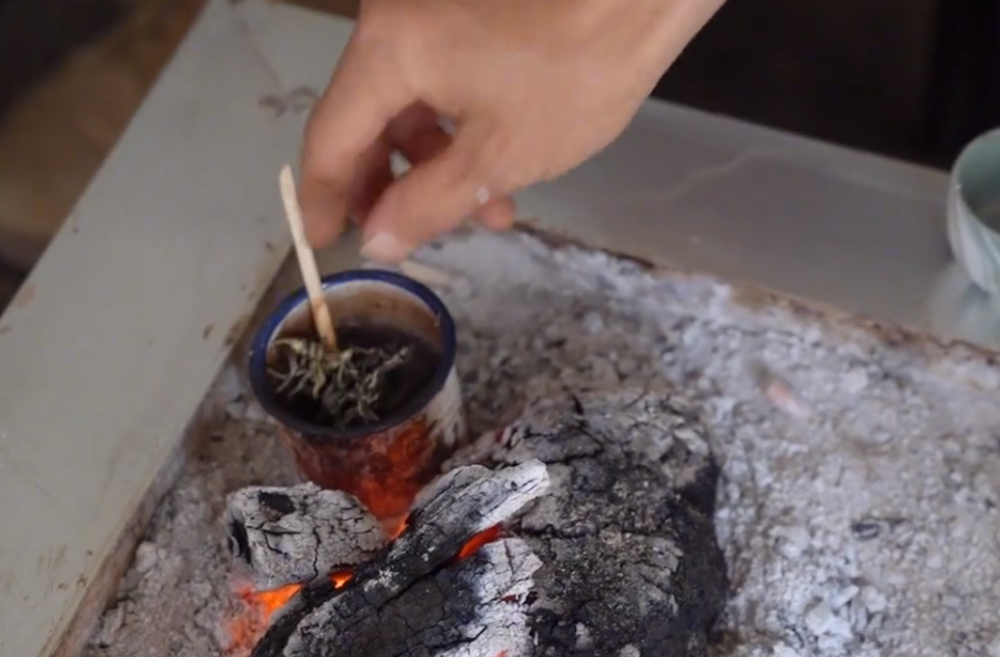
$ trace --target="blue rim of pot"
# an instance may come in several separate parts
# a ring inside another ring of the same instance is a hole
[[[441,334],[442,357],[432,377],[420,392],[390,416],[370,425],[342,430],[304,420],[284,408],[279,402],[267,370],[267,354],[273,339],[288,316],[308,304],[307,291],[302,288],[288,296],[269,314],[252,340],[249,362],[249,376],[252,390],[257,400],[269,415],[288,428],[309,437],[333,440],[347,440],[374,435],[402,424],[424,409],[443,387],[454,366],[456,351],[456,333],[453,318],[442,300],[430,289],[416,280],[395,272],[373,269],[356,269],[325,276],[321,282],[324,291],[344,284],[358,282],[381,282],[403,290],[418,298],[435,317]]]

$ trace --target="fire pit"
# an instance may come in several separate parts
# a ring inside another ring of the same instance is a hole
[[[452,655],[616,654],[625,648],[644,654],[703,655],[707,630],[721,611],[725,588],[724,565],[711,528],[714,480],[703,429],[691,407],[673,395],[640,389],[568,395],[537,401],[513,427],[488,435],[460,454],[436,483],[423,491],[398,539],[377,541],[380,523],[350,496],[306,485],[291,489],[257,488],[241,490],[231,501],[229,529],[235,553],[251,566],[250,579],[261,589],[310,581],[289,603],[254,650],[252,656],[433,654]],[[331,581],[328,575],[354,571]]]
[[[727,656],[988,654],[1000,649],[998,515],[1000,464],[995,427],[1000,425],[1000,370],[989,356],[968,348],[842,318],[764,294],[702,278],[651,271],[640,263],[522,233],[499,235],[473,233],[422,250],[417,259],[448,276],[436,289],[456,318],[458,359],[471,434],[481,437],[442,465],[442,476],[421,491],[399,535],[387,534],[354,498],[299,483],[274,425],[244,391],[233,399],[227,423],[163,504],[91,646],[87,657],[203,655],[507,655],[699,655]]]

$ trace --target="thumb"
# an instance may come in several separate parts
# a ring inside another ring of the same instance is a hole
[[[301,171],[300,200],[303,211],[306,233],[314,247],[324,247],[333,242],[345,228],[352,188],[363,174],[363,169],[371,160],[370,153],[378,150],[378,142],[389,121],[410,103],[411,96],[399,81],[398,71],[385,63],[394,61],[378,49],[358,42],[352,37],[326,91],[314,107],[306,129]]]
[[[474,132],[461,128],[450,145],[432,158],[413,167],[388,187],[377,202],[364,226],[362,252],[364,256],[380,262],[399,262],[406,258],[410,251],[448,231],[457,228],[468,217],[474,214],[494,195],[499,197],[505,190],[492,190],[482,156],[484,140],[476,137]]]

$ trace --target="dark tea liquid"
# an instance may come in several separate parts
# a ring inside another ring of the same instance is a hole
[[[342,351],[352,347],[381,349],[391,356],[408,346],[406,359],[383,375],[378,399],[371,408],[380,420],[384,420],[400,410],[422,392],[431,381],[443,358],[443,352],[441,348],[425,339],[402,329],[387,325],[361,323],[346,321],[335,327],[339,347]],[[320,403],[303,395],[290,400],[281,394],[277,394],[278,401],[290,412],[306,421],[333,425],[325,415]],[[281,337],[294,337],[316,339],[314,332],[288,330]],[[349,429],[364,427],[368,422],[361,418],[355,418],[342,428]]]

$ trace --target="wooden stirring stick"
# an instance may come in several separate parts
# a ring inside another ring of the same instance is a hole
[[[281,171],[279,178],[280,190],[299,265],[309,299],[316,330],[323,345],[330,352],[338,351],[337,340],[330,312],[324,296],[314,254],[306,238],[293,176],[290,166],[286,164]]]

